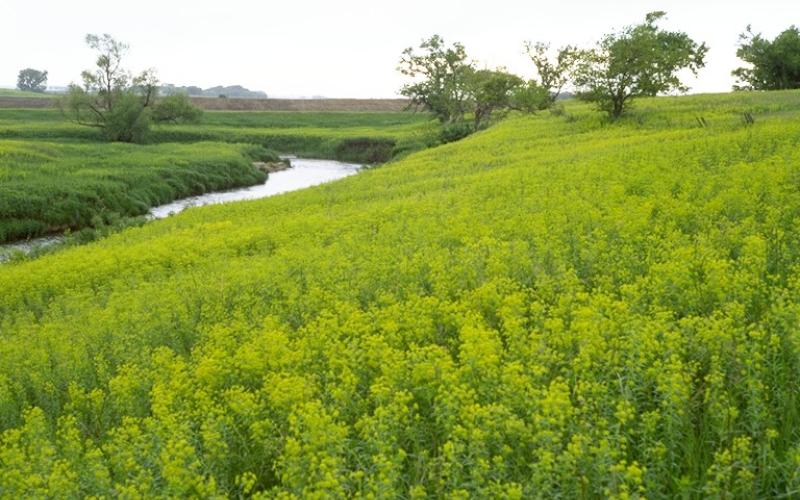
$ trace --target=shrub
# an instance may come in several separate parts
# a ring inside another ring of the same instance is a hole
[[[354,138],[343,140],[336,148],[335,156],[337,160],[344,161],[373,164],[385,162],[391,159],[395,144],[395,140],[384,138]]]
[[[155,122],[162,123],[197,123],[201,120],[203,113],[201,109],[193,105],[190,99],[186,94],[179,93],[166,96],[158,99],[152,111],[152,117]]]
[[[469,135],[474,131],[473,127],[468,123],[462,122],[460,123],[452,123],[443,126],[439,136],[441,143],[445,144],[463,139]]]

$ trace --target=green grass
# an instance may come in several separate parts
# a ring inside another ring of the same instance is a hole
[[[329,112],[325,113],[299,112],[252,112],[206,111],[201,123],[189,125],[161,125],[154,128],[149,138],[152,143],[214,141],[257,144],[284,153],[310,157],[369,163],[380,162],[430,146],[437,141],[438,128],[428,115],[420,113],[359,113]],[[102,136],[98,130],[79,126],[69,121],[56,109],[0,109],[0,138],[18,139],[79,140],[100,141]],[[372,157],[374,150],[369,147],[360,150],[346,147],[349,141],[366,139],[379,146],[388,144],[383,155]]]
[[[792,498],[800,489],[800,334],[800,92],[785,92],[642,100],[630,117],[612,124],[580,103],[568,103],[564,114],[514,118],[460,142],[425,151],[341,181],[264,200],[189,210],[172,218],[122,232],[100,242],[0,268],[0,490],[9,496],[248,496],[257,492],[269,497],[504,498]],[[743,112],[751,112],[756,123],[746,125]]]
[[[210,143],[186,145],[169,144],[146,146],[119,144],[75,144],[32,141],[2,141],[0,145],[0,242],[32,237],[47,233],[112,223],[121,218],[145,214],[150,207],[179,198],[216,190],[253,184],[264,180],[266,176],[252,167],[254,148],[250,146]]]

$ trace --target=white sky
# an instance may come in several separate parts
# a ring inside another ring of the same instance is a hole
[[[19,69],[30,67],[49,70],[49,84],[59,86],[78,80],[80,71],[93,65],[94,55],[84,44],[85,33],[109,33],[131,46],[126,65],[136,71],[150,67],[156,68],[162,82],[205,87],[238,84],[254,90],[263,90],[271,96],[394,97],[404,78],[395,70],[402,50],[437,32],[449,42],[461,41],[480,66],[502,66],[522,76],[531,77],[531,66],[523,52],[524,40],[589,46],[603,34],[642,20],[648,11],[665,10],[669,16],[663,27],[682,30],[710,46],[707,63],[696,81],[689,81],[693,92],[728,91],[733,83],[730,73],[739,63],[735,55],[738,36],[749,23],[770,38],[793,24],[800,24],[800,0],[723,1],[709,0],[634,1],[584,0],[545,2],[530,0],[402,0],[390,3],[373,0],[259,0],[143,0],[122,2],[117,0],[0,0],[0,86],[14,86]]]

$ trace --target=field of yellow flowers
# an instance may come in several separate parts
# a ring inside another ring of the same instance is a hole
[[[511,118],[482,133],[331,184],[263,200],[197,209],[35,260],[0,266],[0,497],[144,497],[603,498],[755,498],[800,496],[800,92],[657,98],[640,102],[631,117],[611,124],[580,104],[568,104],[563,112]]]

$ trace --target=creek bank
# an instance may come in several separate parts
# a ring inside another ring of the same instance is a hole
[[[291,168],[291,161],[287,158],[283,158],[278,161],[264,162],[258,161],[253,163],[253,167],[258,170],[267,174],[270,174],[286,170]]]
[[[270,168],[268,178],[264,183],[244,188],[213,192],[181,199],[162,205],[151,208],[146,216],[147,221],[165,218],[193,207],[264,198],[329,182],[356,174],[364,165],[353,163],[347,163],[330,160],[303,159],[287,156],[276,162],[263,162],[263,166],[253,165],[257,168]],[[72,246],[64,234],[52,234],[24,241],[0,244],[0,263],[10,260],[16,255],[45,251],[63,243]]]

